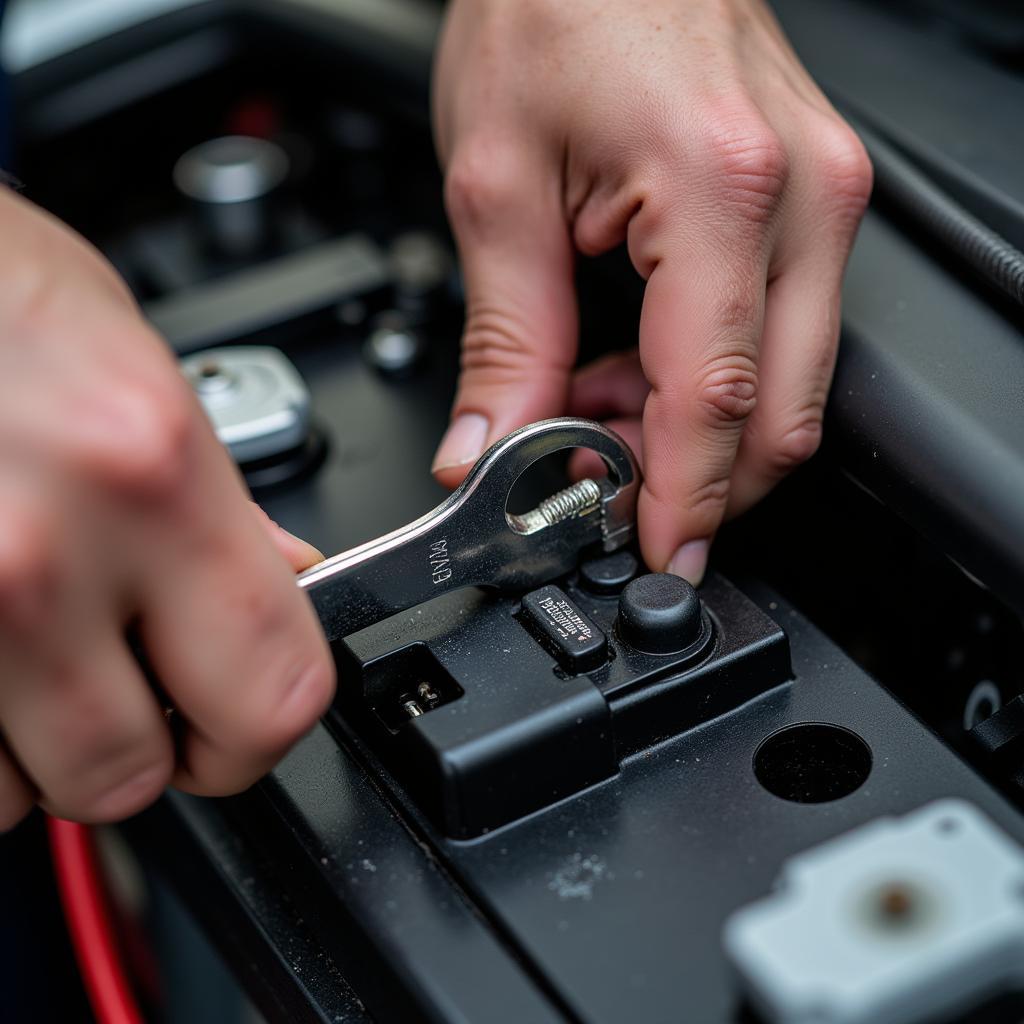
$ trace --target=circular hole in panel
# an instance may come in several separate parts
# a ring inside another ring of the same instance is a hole
[[[764,788],[779,798],[799,803],[820,803],[839,799],[850,794],[860,787],[870,774],[872,759],[870,748],[860,737],[848,729],[828,723],[806,723],[787,727],[766,738],[756,750],[753,764],[756,777]]]

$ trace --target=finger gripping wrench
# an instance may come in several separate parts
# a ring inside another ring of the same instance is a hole
[[[619,436],[601,424],[583,419],[567,417],[541,421],[518,429],[495,443],[479,458],[460,487],[431,512],[400,529],[317,564],[298,576],[298,585],[308,593],[327,636],[332,641],[447,592],[470,586],[492,587],[505,592],[526,592],[574,569],[583,550],[597,544],[607,553],[617,549],[634,537],[640,474],[631,450]],[[514,484],[530,465],[555,451],[575,447],[592,449],[606,462],[608,477],[583,480],[549,498],[523,516],[507,512],[507,501]]]

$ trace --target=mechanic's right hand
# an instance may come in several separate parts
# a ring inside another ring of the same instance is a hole
[[[195,794],[229,794],[250,785],[314,724],[333,696],[334,666],[311,606],[294,582],[293,572],[316,560],[317,552],[284,534],[251,506],[231,462],[216,439],[166,347],[144,323],[124,285],[100,256],[72,232],[10,191],[0,188],[0,574],[0,829],[12,827],[37,802],[55,815],[88,822],[114,821],[144,808],[170,783]],[[183,728],[177,749],[162,708],[125,640],[128,629],[135,630]]]
[[[467,289],[461,373],[449,429],[435,457],[434,473],[445,486],[456,487],[485,448],[512,429],[535,420],[567,414],[603,418],[633,446],[645,472],[637,509],[639,541],[646,565],[699,582],[722,519],[748,509],[817,448],[838,345],[842,272],[871,189],[872,168],[862,145],[803,68],[764,0],[449,0],[435,70],[434,110],[437,145],[446,173],[446,200]],[[647,281],[635,348],[574,373],[578,324],[574,253],[597,256],[624,242],[634,269]],[[584,473],[604,470],[580,458],[573,467]]]

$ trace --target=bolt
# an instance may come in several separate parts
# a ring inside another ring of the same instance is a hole
[[[439,694],[432,689],[431,685],[427,682],[421,682],[417,688],[417,697],[429,706],[432,706],[438,702],[440,698]]]
[[[376,317],[374,326],[364,346],[365,358],[377,370],[385,375],[401,376],[410,372],[425,353],[425,343],[419,331],[401,314],[393,310]]]
[[[210,396],[234,390],[236,382],[235,375],[215,360],[209,359],[202,362],[188,372],[194,389],[199,396]]]

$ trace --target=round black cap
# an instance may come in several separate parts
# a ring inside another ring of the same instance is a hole
[[[619,593],[636,574],[639,568],[638,560],[634,554],[627,550],[622,550],[612,554],[593,559],[583,563],[580,568],[580,585],[590,593],[604,595]]]
[[[641,576],[628,584],[620,595],[617,628],[622,642],[643,652],[654,654],[671,654],[684,650],[699,639],[701,631],[701,603],[693,587],[684,579],[676,575],[659,573]]]

